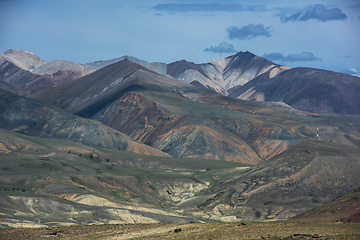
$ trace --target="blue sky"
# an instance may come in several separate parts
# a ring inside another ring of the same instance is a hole
[[[135,0],[131,1],[109,0],[0,0],[0,52],[4,53],[9,49],[19,49],[32,52],[46,61],[61,59],[80,63],[84,63],[130,55],[146,61],[168,63],[183,59],[197,63],[202,63],[233,54],[239,51],[249,51],[259,56],[263,56],[277,63],[292,67],[312,67],[360,75],[360,0],[307,0],[297,1],[281,0],[267,1],[259,0],[247,1],[225,0],[221,1],[211,0]]]

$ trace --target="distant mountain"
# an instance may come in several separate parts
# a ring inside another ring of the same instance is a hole
[[[210,91],[204,88],[201,88],[190,85],[169,77],[158,74],[142,66],[127,60],[123,60],[107,66],[73,82],[45,90],[35,97],[51,102],[55,102],[60,106],[66,106],[66,109],[76,112],[80,115],[86,117],[90,117],[100,109],[118,98],[127,91],[129,87],[144,89],[149,88],[162,89],[172,91]],[[85,115],[81,112],[91,111]]]
[[[46,63],[31,53],[13,51],[0,55],[0,196],[0,224],[5,227],[14,226],[18,227],[25,222],[31,226],[98,223],[129,223],[209,221],[241,221],[286,219],[321,205],[341,195],[350,193],[359,186],[360,158],[360,122],[357,117],[343,115],[358,112],[358,78],[318,69],[302,68],[289,69],[247,52],[240,53],[204,64],[191,63],[184,60],[168,64],[153,64],[130,57],[110,64],[102,62],[94,64],[100,69],[82,76],[84,67],[61,61]]]
[[[0,80],[13,87],[9,88],[5,88],[5,89],[17,94],[25,96],[29,96],[30,92],[43,88],[50,87],[55,85],[59,82],[63,82],[63,78],[57,79],[55,76],[47,74],[43,75],[37,75],[30,72],[31,71],[24,70],[19,67],[11,61],[5,60],[0,66]]]
[[[278,86],[291,87],[291,80],[279,81],[280,77],[295,71],[289,70],[280,73],[285,67],[275,65],[266,59],[257,57],[249,52],[240,53],[202,65],[181,61],[166,65],[167,76],[162,75],[143,66],[147,63],[141,60],[142,66],[130,60],[117,61],[79,79],[75,73],[68,76],[76,78],[55,86],[52,80],[56,74],[34,75],[28,71],[21,70],[10,61],[3,62],[0,78],[7,79],[3,83],[4,88],[13,92],[33,89],[31,97],[44,101],[83,117],[97,120],[112,128],[128,135],[136,141],[152,146],[174,157],[217,159],[253,164],[272,158],[306,138],[316,136],[316,128],[320,126],[321,136],[326,140],[353,146],[360,144],[360,128],[357,120],[347,120],[343,122],[341,118],[324,118],[297,111],[284,103],[266,103],[241,101],[218,94],[210,86],[205,86],[198,81],[189,83],[170,76],[180,77],[184,72],[195,71],[205,77],[216,76],[210,73],[209,68],[221,69],[229,81],[236,78],[233,83],[243,81],[245,76],[256,76],[253,80],[235,88],[231,97],[247,86],[253,84],[261,86],[266,83],[279,82]],[[301,76],[310,71],[306,68]],[[292,90],[295,97],[297,87]],[[36,84],[44,84],[42,89]],[[43,64],[33,69],[40,69]],[[269,99],[275,101],[282,99]],[[340,79],[339,84],[344,81]]]
[[[169,155],[178,157],[220,159],[243,162],[254,164],[262,161],[255,151],[242,139],[233,140],[224,134],[205,126],[199,118],[190,114],[183,113],[183,108],[178,113],[174,107],[175,113],[170,113],[167,109],[166,101],[178,101],[187,104],[193,103],[189,99],[182,97],[182,94],[193,94],[212,93],[208,89],[191,85],[167,76],[160,75],[128,60],[119,61],[73,82],[44,90],[37,98],[71,111],[83,117],[96,119],[111,127],[127,134],[137,141],[148,144],[168,153]],[[169,142],[169,135],[177,133],[173,131],[181,131],[176,134],[184,135],[183,139],[171,137],[176,143]],[[193,138],[189,139],[186,135],[192,132]],[[152,97],[161,98],[156,100]],[[200,143],[202,147],[198,148]]]
[[[235,97],[246,100],[275,101],[284,102],[297,109],[309,112],[327,114],[360,114],[360,101],[359,97],[360,91],[360,78],[340,73],[318,69],[308,68],[295,68],[283,72],[273,78],[269,78],[268,73],[262,75],[249,82],[230,94],[231,97]]]
[[[201,85],[222,94],[227,95],[239,87],[256,77],[266,72],[269,72],[270,78],[275,76],[288,68],[283,66],[280,66],[264,58],[255,55],[249,52],[240,52],[228,57],[219,59],[202,64],[197,64],[183,60],[168,64],[160,63],[151,63],[132,57],[126,56],[110,60],[100,61],[84,64],[87,66],[97,69],[122,60],[128,60],[134,62],[160,74],[165,75],[169,75],[184,82],[194,84]]]
[[[39,66],[40,66],[45,63],[45,61],[41,59],[41,58],[30,52],[28,52],[20,50],[11,49],[0,55],[0,63],[7,60],[13,62],[15,65],[24,70],[31,71]]]
[[[127,134],[135,140],[152,146],[174,157],[217,159],[251,164],[255,164],[275,156],[307,137],[315,137],[317,124],[321,124],[322,136],[328,140],[350,145],[354,145],[353,141],[360,136],[358,122],[352,123],[353,130],[348,129],[340,130],[333,127],[340,127],[339,120],[334,120],[330,123],[323,119],[276,104],[265,104],[238,100],[223,96],[206,88],[192,85],[167,76],[160,75],[133,62],[127,60],[123,60],[107,66],[72,82],[43,90],[35,97],[77,114],[82,117],[98,120],[112,128]]]
[[[21,90],[13,92],[25,96],[29,96],[29,94],[40,89],[57,85],[72,81],[90,73],[94,71],[92,68],[75,63],[59,60],[58,61],[46,62],[34,54],[32,53],[19,50],[10,49],[0,56],[0,79]]]
[[[156,62],[152,63],[142,60],[136,58],[131,56],[123,56],[121,57],[109,60],[100,60],[95,62],[83,64],[85,65],[83,66],[87,66],[93,69],[98,70],[109,65],[123,60],[127,60],[138,64],[152,71],[156,72],[160,74],[165,75],[167,74],[167,64],[165,63]]]
[[[359,77],[319,69],[305,68],[290,69],[287,67],[278,65],[262,57],[257,56],[249,52],[240,52],[230,56],[201,64],[192,63],[185,60],[178,61],[168,64],[156,62],[152,63],[129,56],[125,56],[109,60],[98,61],[81,65],[74,63],[60,60],[47,63],[32,53],[16,50],[9,50],[0,56],[0,79],[12,85],[12,88],[7,87],[7,89],[21,95],[26,96],[36,95],[38,90],[52,86],[59,85],[73,81],[94,71],[99,70],[115,63],[126,60],[137,64],[146,69],[164,76],[169,76],[194,86],[206,88],[223,95],[248,100],[283,102],[296,109],[314,113],[327,114],[358,115],[360,111],[360,103],[356,96],[360,93]]]
[[[39,57],[32,53],[20,50],[10,49],[0,56],[0,63],[3,63],[5,61],[9,61],[11,62],[23,70],[31,72],[38,75],[50,74],[54,74],[60,71],[80,72],[82,76],[90,73],[94,71],[94,69],[90,67],[84,66],[80,64],[62,60],[58,60],[49,62],[46,62]]]
[[[255,55],[249,52],[240,52],[228,57],[214,60],[203,64],[196,64],[183,60],[167,64],[155,63],[151,63],[131,57],[124,57],[107,61],[101,61],[94,63],[89,63],[89,66],[103,66],[121,59],[127,59],[137,63],[160,74],[173,76],[175,78],[190,84],[198,86],[203,86],[221,94],[246,100],[269,101],[279,101],[284,102],[296,109],[315,113],[328,114],[359,114],[360,104],[356,96],[360,93],[359,89],[359,78],[354,76],[318,69],[306,68],[300,68],[290,69],[287,67],[278,65],[264,58]]]
[[[208,88],[212,89],[221,94],[227,95],[239,87],[250,81],[254,78],[266,72],[271,72],[271,77],[275,76],[283,70],[288,68],[280,66],[264,58],[255,55],[249,52],[240,52],[223,59],[219,59],[203,64],[193,64],[182,61],[176,62],[169,65],[168,74],[180,80],[190,83],[199,83]],[[176,68],[176,71],[172,70]]]
[[[56,108],[50,105],[34,100],[22,97],[0,89],[0,127],[9,130],[27,135],[45,138],[54,138],[78,142],[88,146],[99,147],[152,155],[167,156],[165,153],[146,145],[134,141],[124,134],[108,127],[96,121],[82,118]]]

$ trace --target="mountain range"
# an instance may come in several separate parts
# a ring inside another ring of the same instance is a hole
[[[1,164],[0,191],[4,201],[2,217],[4,226],[17,226],[21,216],[32,225],[37,216],[42,224],[49,225],[56,217],[47,220],[45,215],[61,216],[61,224],[113,222],[220,221],[286,219],[327,202],[359,187],[360,157],[360,123],[359,119],[360,103],[357,97],[360,92],[360,78],[348,75],[319,69],[303,68],[290,69],[248,52],[243,52],[202,64],[196,64],[183,60],[172,63],[150,63],[130,56],[84,64],[78,64],[60,60],[47,63],[34,54],[19,50],[10,50],[0,55],[0,154]],[[50,207],[48,200],[60,208]],[[32,209],[26,204],[33,201]],[[104,216],[98,211],[106,209]]]

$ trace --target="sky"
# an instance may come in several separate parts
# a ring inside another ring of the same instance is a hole
[[[290,67],[309,67],[325,69],[360,76],[360,0],[275,0],[271,1],[259,0],[246,1],[230,0],[134,0],[130,1],[118,0],[0,0],[0,52],[3,53],[11,48],[32,52],[46,61],[65,60],[80,63],[85,63],[116,58],[126,55],[150,62],[160,62],[169,63],[184,59],[191,62],[204,63],[216,59],[226,57],[241,51],[249,51],[258,56],[264,57],[276,63]]]

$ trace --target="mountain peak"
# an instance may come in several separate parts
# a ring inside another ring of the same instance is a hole
[[[53,61],[44,63],[40,66],[36,67],[32,72],[39,75],[50,74],[54,74],[60,70],[64,71],[79,72],[83,73],[80,75],[85,75],[90,73],[94,71],[95,70],[91,68],[80,64],[68,61],[62,60],[55,60]]]
[[[33,53],[25,51],[13,49],[10,49],[4,53],[4,57],[5,56],[12,62],[21,68],[25,70],[31,70],[45,63],[46,62]]]
[[[180,74],[189,69],[193,69],[197,71],[203,75],[207,77],[207,75],[202,68],[198,65],[192,62],[189,62],[184,59],[183,60],[177,61],[169,64],[168,66],[167,73],[175,78],[179,76]]]
[[[237,53],[228,57],[229,58],[236,59],[240,58],[242,60],[249,60],[258,56],[248,51],[243,52],[241,51]]]

